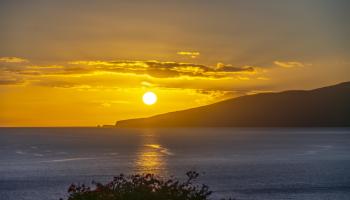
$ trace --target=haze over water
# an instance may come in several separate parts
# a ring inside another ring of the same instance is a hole
[[[229,196],[242,199],[350,199],[350,129],[276,129],[245,129],[225,128],[213,129],[209,128],[177,129],[115,129],[93,128],[0,128],[0,200],[58,199],[65,196],[68,186],[74,182],[90,184],[92,180],[105,182],[112,179],[114,175],[122,173],[155,173],[161,175],[174,175],[178,177],[184,177],[185,172],[189,170],[195,170],[201,173],[200,181],[209,185],[214,192],[214,196],[225,197]]]

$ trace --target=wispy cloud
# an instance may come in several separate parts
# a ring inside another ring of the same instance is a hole
[[[195,58],[199,56],[200,56],[200,52],[194,51],[181,51],[176,53],[179,55],[186,56],[192,57],[190,58]]]
[[[20,64],[6,64],[0,65],[0,85],[16,85],[23,84],[44,87],[95,91],[108,90],[113,90],[125,88],[170,88],[192,89],[200,91],[223,91],[225,94],[219,93],[220,96],[226,95],[226,92],[239,89],[244,85],[256,85],[256,81],[260,81],[261,84],[268,84],[268,78],[264,78],[266,83],[262,83],[261,78],[266,76],[261,67],[253,66],[235,66],[228,64],[221,63],[211,66],[198,64],[169,61],[145,60],[116,60],[112,61],[96,60],[77,60],[65,63],[44,65],[34,65],[32,62]]]
[[[240,73],[246,72],[250,73],[255,71],[253,67],[238,67],[228,66],[221,68],[217,68],[209,66],[197,64],[189,63],[167,62],[151,61],[145,62],[148,66],[146,71],[149,75],[157,77],[174,77],[178,76],[203,77],[219,78],[228,77]]]
[[[89,74],[105,72],[114,73],[122,73],[143,74],[158,78],[167,78],[183,76],[196,77],[224,78],[243,73],[254,73],[255,69],[250,66],[236,67],[229,65],[225,65],[213,67],[204,65],[189,63],[171,62],[169,61],[165,62],[152,60],[150,61],[131,61],[129,60],[125,61],[73,61],[64,66],[51,65],[49,66],[25,66],[13,68],[8,67],[1,70],[15,74],[28,75],[70,75]]]
[[[19,79],[14,79],[16,78],[12,79],[3,79],[3,77],[0,81],[0,85],[16,85],[23,84],[24,82],[23,80]]]
[[[305,64],[300,62],[294,61],[274,61],[274,64],[281,67],[287,68],[300,67],[304,67],[305,65]]]
[[[0,62],[9,63],[25,63],[29,62],[27,59],[15,57],[0,57]]]

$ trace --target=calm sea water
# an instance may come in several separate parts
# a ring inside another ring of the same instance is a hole
[[[350,200],[350,129],[242,129],[224,128],[156,129],[55,128],[0,128],[0,200],[56,200],[61,197],[65,197],[67,188],[71,183],[89,183],[93,180],[105,182],[111,179],[115,175],[122,173],[146,172],[155,173],[161,176],[173,175],[182,178],[187,170],[195,170],[201,173],[200,182],[208,184],[214,192],[214,197],[234,197],[238,199],[260,199],[265,200],[296,199],[319,200],[323,199],[342,200]]]

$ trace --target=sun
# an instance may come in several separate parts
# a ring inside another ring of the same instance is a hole
[[[155,93],[149,91],[149,92],[144,93],[143,98],[142,98],[144,103],[147,105],[152,105],[156,103],[157,101],[157,97]]]

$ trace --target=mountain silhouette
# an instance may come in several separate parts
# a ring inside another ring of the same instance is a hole
[[[123,120],[116,123],[116,127],[339,127],[350,126],[350,82],[345,82],[340,84],[312,90],[304,91],[300,90],[275,93],[263,93],[238,97],[209,105],[190,109],[162,114],[146,118]]]

